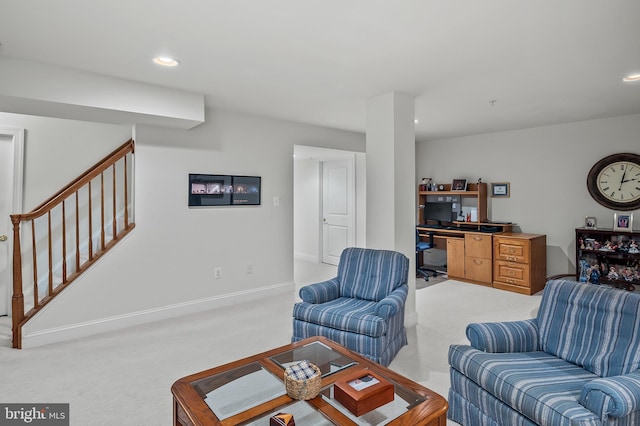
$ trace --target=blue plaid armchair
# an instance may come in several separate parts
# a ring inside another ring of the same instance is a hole
[[[472,346],[452,345],[449,351],[451,386],[449,393],[449,418],[463,425],[578,425],[582,426],[611,425],[623,426],[640,425],[640,295],[608,287],[563,280],[551,280],[546,284],[537,318],[513,322],[469,324],[466,332]]]
[[[301,288],[299,294],[302,302],[295,304],[293,310],[293,342],[313,336],[324,336],[376,362],[388,366],[402,347],[408,343],[404,323],[404,311],[408,288],[407,284],[409,263],[408,257],[394,251],[357,248],[347,248],[341,254],[336,278]]]

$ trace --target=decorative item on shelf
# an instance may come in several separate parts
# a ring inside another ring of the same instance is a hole
[[[454,191],[466,191],[467,183],[466,179],[454,179],[451,186],[451,190]]]
[[[496,197],[509,198],[510,196],[510,183],[508,182],[497,182],[491,184],[492,190],[491,195],[492,193],[492,197]]]
[[[640,169],[640,155],[631,153],[619,153],[604,157],[593,165],[587,176],[587,187],[592,198],[600,204],[610,209],[626,211],[634,210],[640,208],[640,192],[637,191],[638,183],[640,179],[638,172]]]
[[[279,413],[269,418],[269,426],[295,426],[295,422],[293,414],[285,413]]]
[[[583,259],[580,260],[579,283],[580,282],[584,282],[585,284],[588,280],[589,276],[589,265],[587,261]]]
[[[614,217],[613,230],[616,231],[631,231],[633,228],[633,213],[614,213]]]
[[[419,191],[431,191],[432,189],[432,178],[422,178],[421,184],[419,186]]]
[[[298,400],[307,400],[315,398],[320,391],[321,385],[321,373],[319,368],[306,360],[304,360],[297,363],[287,366],[284,373],[285,384],[287,393],[291,398]]]
[[[594,230],[598,228],[596,228],[597,223],[597,219],[595,217],[591,217],[587,216],[586,218],[585,216],[585,226],[584,224],[585,229],[590,229]]]
[[[640,284],[640,250],[638,246],[640,242],[640,234],[628,229],[621,229],[617,230],[607,229],[590,230],[583,228],[576,228],[576,263],[577,267],[576,276],[580,282],[599,284],[605,284],[630,291],[634,291],[635,287]],[[625,214],[623,219],[628,221],[629,214]]]

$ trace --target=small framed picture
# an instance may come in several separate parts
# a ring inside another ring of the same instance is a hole
[[[466,191],[467,182],[466,179],[454,179],[451,188],[452,191]]]
[[[595,217],[585,217],[585,221],[584,228],[589,229],[596,229],[597,225],[597,221]]]
[[[506,198],[510,197],[510,184],[507,182],[499,182],[497,183],[492,183],[491,185],[492,191],[491,193],[492,197],[501,197]]]
[[[631,231],[633,228],[633,213],[614,213],[614,222],[613,231]]]

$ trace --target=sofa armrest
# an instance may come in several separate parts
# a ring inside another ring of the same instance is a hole
[[[635,371],[628,374],[596,379],[589,382],[584,385],[581,391],[579,402],[588,409],[598,415],[604,423],[608,417],[623,417],[635,411],[640,409],[640,371]]]
[[[472,323],[467,326],[466,333],[467,337],[474,348],[481,350],[485,352],[496,353],[530,352],[539,350],[539,331],[536,319],[530,319],[521,321],[507,322],[481,323]]]
[[[332,279],[322,282],[309,285],[302,287],[299,291],[300,298],[305,302],[313,304],[325,303],[326,302],[337,299],[339,296],[339,284],[336,277]]]
[[[408,292],[408,285],[401,285],[395,289],[387,296],[378,302],[376,306],[375,313],[378,316],[387,319],[395,315],[404,308],[405,303]]]

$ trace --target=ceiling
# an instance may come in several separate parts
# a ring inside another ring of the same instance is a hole
[[[621,79],[627,74],[640,71],[640,0],[627,0],[197,0],[2,0],[0,7],[0,55],[35,61],[205,94],[205,106],[355,131],[365,132],[367,98],[396,90],[416,97],[416,140],[425,140],[514,129],[640,113],[640,83],[623,83]],[[176,68],[160,68],[150,60],[157,55],[173,56],[182,63]]]

